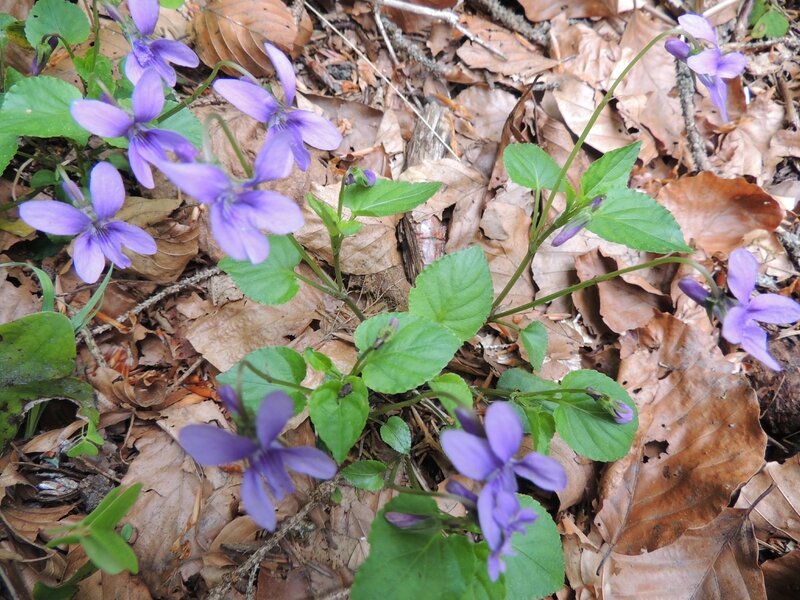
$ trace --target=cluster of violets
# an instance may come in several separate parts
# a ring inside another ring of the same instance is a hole
[[[709,91],[711,99],[725,122],[729,120],[727,109],[727,85],[725,80],[734,78],[742,74],[746,65],[746,58],[742,53],[736,52],[724,54],[720,50],[715,29],[708,20],[700,15],[689,13],[677,18],[682,30],[689,42],[674,37],[667,40],[665,44],[666,49],[676,58],[686,64]]]
[[[264,261],[269,253],[269,242],[263,232],[286,234],[298,230],[304,223],[297,203],[278,193],[257,188],[262,183],[288,177],[295,162],[302,171],[310,166],[311,156],[305,144],[324,150],[335,150],[343,138],[333,124],[312,112],[292,108],[296,90],[295,72],[288,57],[268,42],[264,45],[283,89],[283,102],[254,81],[230,79],[216,81],[213,88],[241,111],[266,124],[267,136],[254,164],[254,175],[246,181],[237,180],[212,163],[198,162],[198,150],[181,134],[157,126],[165,104],[164,85],[172,88],[178,79],[173,64],[193,68],[200,64],[197,55],[182,42],[153,37],[159,13],[159,0],[128,0],[130,18],[122,14],[111,4],[105,4],[110,15],[119,23],[132,49],[125,59],[124,75],[134,84],[130,111],[120,106],[106,94],[99,100],[76,100],[70,108],[74,120],[92,134],[105,138],[125,138],[128,145],[128,162],[135,178],[144,188],[154,188],[153,166],[165,174],[180,190],[208,206],[212,232],[223,251],[236,260]],[[124,194],[124,188],[115,185],[120,176],[108,162],[103,168],[92,168],[89,186],[91,206],[73,181],[64,181],[65,195],[75,206],[49,200],[33,200],[20,205],[20,217],[32,227],[53,235],[78,235],[72,252],[76,273],[89,284],[98,280],[106,258],[119,268],[128,268],[132,262],[121,251],[122,246],[142,254],[156,253],[156,242],[140,228],[113,220],[123,201],[101,195],[110,189]]]
[[[680,289],[693,300],[711,310],[722,322],[722,335],[728,342],[741,345],[748,353],[768,367],[777,371],[781,371],[781,365],[769,353],[767,333],[757,323],[780,324],[790,324],[800,320],[800,304],[792,299],[778,294],[770,293],[753,296],[759,273],[759,263],[753,255],[742,247],[730,253],[728,264],[728,287],[734,298],[716,291],[712,293],[690,277],[683,278],[679,283]]]

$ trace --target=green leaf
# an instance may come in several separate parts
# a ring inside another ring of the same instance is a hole
[[[412,438],[410,429],[404,420],[397,416],[392,416],[380,427],[380,435],[382,440],[393,449],[401,454],[410,454]]]
[[[180,134],[190,141],[196,148],[201,147],[203,143],[204,128],[202,124],[192,111],[185,107],[173,115],[158,124],[158,128],[174,131]],[[174,108],[179,103],[167,100],[163,112],[166,112]]]
[[[752,29],[751,36],[756,39],[765,38],[776,38],[784,36],[789,31],[790,25],[789,21],[783,13],[773,7],[763,14],[755,23]]]
[[[557,432],[571,448],[580,454],[596,461],[614,461],[626,455],[629,450],[638,426],[638,417],[635,406],[626,391],[615,381],[600,373],[590,370],[579,370],[568,373],[562,380],[561,387],[567,389],[591,388],[599,393],[606,394],[613,400],[620,401],[631,407],[636,415],[631,423],[621,425],[614,422],[612,416],[600,406],[598,402],[586,394],[565,394],[563,400],[556,408],[553,415]]]
[[[645,193],[627,189],[609,191],[605,200],[593,214],[586,228],[608,241],[616,242],[638,250],[661,253],[678,252],[691,252],[692,248],[685,244],[680,227],[670,212]]]
[[[118,534],[111,530],[105,529],[92,529],[91,534],[81,540],[81,544],[92,562],[100,569],[110,575],[114,575],[126,570],[133,574],[138,573],[138,563],[135,553],[125,540]]]
[[[305,404],[305,396],[301,391],[285,386],[269,383],[247,367],[245,363],[249,363],[275,379],[300,385],[306,374],[306,364],[301,355],[289,348],[281,346],[270,346],[253,351],[226,372],[218,375],[217,382],[231,386],[238,390],[241,384],[241,395],[244,405],[253,412],[257,412],[263,398],[269,393],[276,390],[282,390],[291,396],[295,402],[296,408]]]
[[[558,384],[541,378],[519,368],[512,368],[504,371],[497,383],[497,388],[503,390],[517,390],[526,393],[532,393],[542,391],[556,390],[559,388]]]
[[[70,45],[77,45],[87,40],[90,32],[90,24],[84,12],[76,5],[64,0],[38,0],[28,14],[25,26],[25,35],[30,45],[36,48],[41,44],[43,36],[47,35],[58,34]]]
[[[345,460],[350,449],[361,436],[369,414],[368,390],[359,377],[348,377],[343,381],[332,381],[319,386],[311,395],[309,399],[310,417],[318,434],[339,464]]]
[[[228,257],[219,262],[219,268],[229,275],[245,295],[254,300],[263,304],[281,304],[289,301],[294,297],[299,289],[299,284],[294,270],[301,260],[301,255],[289,239],[285,236],[269,235],[270,251],[268,258],[259,264],[254,264],[249,261],[238,261]]]
[[[116,89],[116,83],[113,73],[113,64],[110,59],[102,55],[96,55],[92,64],[92,55],[95,53],[89,50],[84,57],[76,56],[74,62],[76,70],[81,78],[88,83],[86,94],[86,98],[98,98],[107,91],[113,96]]]
[[[540,321],[532,321],[525,329],[520,332],[519,338],[528,356],[532,368],[537,371],[541,369],[543,363],[546,356],[548,344],[548,338],[547,331]]]
[[[544,454],[548,454],[550,443],[556,431],[555,421],[553,415],[549,412],[542,410],[541,406],[524,405],[523,409],[527,418],[531,436],[533,438],[535,451]]]
[[[341,470],[342,475],[349,483],[355,487],[369,491],[378,491],[382,489],[384,484],[384,475],[387,469],[386,465],[379,461],[370,460],[355,462]]]
[[[469,587],[460,600],[500,600],[506,598],[506,592],[505,577],[499,578],[497,582],[492,582],[489,578],[487,563],[490,553],[488,546],[485,542],[472,544],[476,559],[477,567],[472,580],[468,582]]]
[[[0,176],[8,166],[18,150],[18,145],[17,136],[12,134],[4,134],[0,136]]]
[[[343,204],[356,216],[387,216],[406,212],[425,202],[439,190],[442,184],[438,182],[427,182],[415,183],[400,181],[395,181],[379,178],[374,186],[368,187],[353,185],[345,186],[343,194]]]
[[[70,320],[74,331],[77,332],[84,328],[91,320],[99,309],[104,296],[105,291],[110,281],[113,269],[109,268],[105,276],[100,284],[94,291],[89,299],[79,312],[72,316]]]
[[[303,357],[312,369],[322,372],[331,377],[340,378],[343,376],[330,358],[323,353],[312,349],[313,348],[306,348],[303,352]]]
[[[27,263],[17,262],[10,262],[6,263],[0,263],[0,268],[9,267],[23,267],[30,268],[37,277],[42,291],[42,312],[51,312],[55,310],[55,295],[53,283],[48,274],[41,269]]]
[[[401,393],[420,386],[439,373],[445,367],[462,343],[446,328],[423,317],[406,313],[382,313],[362,322],[355,331],[355,344],[362,353],[371,348],[378,337],[386,328],[390,319],[395,318],[399,323],[398,331],[377,349],[370,352],[363,365],[362,376],[367,387],[375,391],[392,394]]]
[[[523,507],[531,509],[538,515],[537,520],[526,529],[525,533],[516,533],[512,536],[511,545],[515,555],[504,557],[507,568],[505,575],[506,600],[533,600],[545,597],[561,589],[564,585],[565,569],[563,553],[559,534],[555,523],[545,509],[537,502],[528,496],[516,494]]]
[[[462,342],[474,335],[485,322],[491,309],[493,294],[492,280],[487,261],[482,249],[478,246],[473,246],[467,249],[442,257],[427,267],[419,274],[409,295],[409,313],[425,317],[450,329]]]
[[[44,380],[65,377],[73,371],[76,354],[76,347],[71,324],[68,318],[56,312],[42,312],[27,315],[14,321],[0,325],[0,386],[20,385]]]
[[[96,507],[94,511],[83,520],[83,525],[90,525],[92,529],[114,529],[119,522],[127,513],[135,503],[144,484],[138,483],[125,488],[115,488],[119,491],[107,502],[103,501]]]
[[[4,50],[10,40],[9,34],[7,29],[17,23],[18,23],[17,19],[8,13],[0,13],[0,51]]]
[[[183,5],[185,0],[160,0],[160,4],[165,8],[172,9],[178,9]]]
[[[503,157],[505,168],[511,180],[519,185],[535,190],[541,190],[546,189],[551,190],[555,187],[561,168],[545,151],[535,144],[512,144],[505,148]],[[559,187],[559,191],[564,191],[568,184],[564,178]]]
[[[430,380],[429,385],[432,391],[443,394],[437,397],[450,415],[455,419],[455,408],[462,407],[468,409],[472,409],[473,403],[472,393],[469,387],[462,377],[454,373],[445,373]]]
[[[42,582],[37,582],[34,587],[33,594],[34,600],[70,600],[75,597],[79,590],[78,583],[96,571],[96,567],[90,562],[86,562],[67,580],[63,582],[57,587],[52,587]]]
[[[0,112],[0,135],[7,134],[23,135],[35,137],[66,137],[74,140],[81,145],[86,145],[89,134],[73,120],[69,110],[72,101],[83,98],[77,88],[57,78],[46,76],[38,76],[23,79],[14,84],[6,94]]]
[[[413,514],[438,514],[435,503],[432,499],[425,497],[402,495],[390,501],[374,520],[369,536],[370,552],[366,562],[358,569],[351,592],[352,600],[437,600],[463,597],[469,588],[477,570],[486,568],[485,564],[478,565],[472,545],[463,535],[444,536],[440,530],[405,530],[392,526],[383,518],[387,510]]]
[[[590,165],[581,178],[581,194],[588,200],[604,195],[614,189],[627,189],[630,173],[640,152],[641,142],[637,141],[627,146],[606,153],[599,159]]]

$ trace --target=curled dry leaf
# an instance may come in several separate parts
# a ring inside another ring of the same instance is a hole
[[[613,552],[601,568],[602,592],[605,598],[635,598],[639,600],[660,600],[666,598],[673,600],[766,600],[763,575],[758,565],[758,546],[746,510],[726,509],[710,523],[704,527],[687,531],[676,542],[652,552],[629,556]]]
[[[594,521],[613,550],[622,554],[637,554],[644,550],[651,551],[673,542],[688,529],[706,526],[727,506],[732,494],[758,470],[763,462],[766,437],[759,424],[759,407],[755,394],[743,375],[734,374],[709,336],[696,332],[670,315],[659,315],[649,325],[622,337],[622,359],[618,379],[634,398],[639,409],[639,431],[627,456],[610,466],[601,480],[600,499],[602,506]]]
[[[196,51],[201,60],[209,67],[213,67],[221,60],[229,60],[241,65],[256,77],[268,76],[274,72],[264,50],[263,42],[268,41],[296,56],[310,38],[313,29],[310,19],[305,10],[301,8],[302,17],[298,25],[292,12],[281,0],[212,0],[194,17],[193,26],[196,38]],[[239,72],[224,68],[225,72],[238,76]]]
[[[570,23],[565,13],[561,13],[552,20],[550,33],[551,39],[550,55],[561,63],[560,67],[568,74],[585,82],[593,87],[607,89],[610,84],[610,76],[620,58],[620,46],[616,40],[603,37],[594,29],[582,23]]]
[[[685,238],[709,255],[715,252],[727,253],[743,245],[746,236],[756,230],[775,231],[783,217],[783,210],[778,202],[756,185],[749,183],[744,178],[724,179],[709,172],[703,172],[696,176],[685,176],[666,185],[658,194],[657,200],[671,212],[680,225]]]
[[[746,509],[752,508],[751,517],[759,538],[766,539],[774,537],[788,538],[800,543],[800,455],[796,455],[782,464],[775,462],[768,463],[763,470],[754,476],[740,492],[736,507]],[[773,484],[773,489],[753,506],[756,501]]]
[[[112,598],[116,600],[149,600],[153,597],[139,574],[135,576],[125,571],[113,576],[101,571],[97,571],[79,583],[79,591],[77,597],[83,600],[108,600]]]

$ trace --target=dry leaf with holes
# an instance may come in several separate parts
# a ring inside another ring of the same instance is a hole
[[[202,61],[209,67],[214,67],[221,59],[238,63],[256,77],[265,77],[275,73],[262,46],[267,40],[296,57],[310,38],[313,28],[309,17],[304,9],[298,25],[292,12],[281,0],[212,0],[194,18],[193,25],[196,41],[195,50]],[[240,77],[240,72],[224,67],[225,73]]]
[[[725,509],[717,518],[704,527],[687,531],[676,542],[652,552],[629,556],[612,553],[602,566],[601,574],[603,595],[607,598],[635,598],[639,600],[659,600],[665,598],[672,600],[766,600],[763,577],[758,564],[758,546],[746,510]]]
[[[615,552],[632,555],[661,548],[674,542],[689,529],[703,527],[717,517],[729,503],[732,494],[762,466],[767,437],[759,425],[759,406],[755,394],[743,375],[732,374],[730,363],[723,358],[710,336],[694,331],[670,315],[659,315],[647,326],[622,337],[622,359],[617,380],[631,393],[639,409],[639,430],[628,455],[609,466],[601,481],[599,500],[602,507],[593,521]]]
[[[715,252],[727,253],[743,245],[746,236],[757,230],[774,231],[781,222],[784,212],[779,203],[757,185],[749,183],[744,178],[724,179],[709,172],[703,172],[696,176],[685,176],[669,183],[658,193],[657,200],[671,212],[680,225],[685,239],[709,255]]]
[[[614,15],[613,9],[616,5],[615,0],[517,0],[523,8],[527,19],[534,22],[548,21],[562,14],[569,18],[606,17]]]

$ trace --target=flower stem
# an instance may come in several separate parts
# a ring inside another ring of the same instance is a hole
[[[528,303],[493,315],[491,319],[498,319],[534,308],[575,292],[612,279],[618,276],[632,272],[671,263],[689,264],[705,277],[715,290],[718,289],[712,277],[704,267],[692,259],[683,257],[668,256],[610,272],[568,287]]]
[[[430,390],[420,393],[409,399],[398,402],[385,405],[370,412],[370,417],[376,417],[387,413],[414,405],[425,399],[432,398],[437,398],[444,397],[460,405],[461,401],[455,396],[446,392]]]
[[[209,125],[211,121],[215,121],[222,129],[230,145],[234,151],[238,160],[244,171],[247,178],[252,178],[253,175],[252,168],[246,159],[242,150],[236,139],[224,119],[218,113],[210,113],[206,118],[204,122],[204,145],[208,145],[210,140],[209,129]]]
[[[538,217],[538,223],[532,224],[533,230],[529,244],[529,248],[522,262],[493,303],[492,308],[496,309],[505,298],[525,270],[540,246],[546,238],[542,233],[554,201],[557,191],[566,177],[567,172],[577,156],[592,128],[600,116],[601,112],[610,102],[617,87],[633,68],[655,44],[665,37],[674,34],[672,30],[661,33],[651,40],[631,61],[614,81],[592,114],[564,164],[548,196],[543,209]],[[500,316],[514,313],[507,311],[494,316]],[[547,231],[554,231],[552,226]],[[513,312],[519,312],[515,308]]]
[[[296,239],[294,236],[290,235],[288,237],[300,254],[302,259],[312,270],[328,288],[322,291],[335,298],[344,302],[361,322],[367,318],[355,303],[343,289],[339,289],[335,281],[325,272]]]
[[[231,61],[224,60],[216,63],[210,74],[191,95],[185,98],[175,106],[155,119],[155,123],[160,123],[174,115],[182,109],[188,106],[195,100],[211,85],[221,68],[226,66],[234,69],[254,81],[258,81],[251,73],[236,63]]]
[[[296,383],[282,380],[271,377],[269,374],[255,367],[248,361],[243,361],[243,365],[247,368],[270,384],[285,387],[299,391],[305,394],[311,394],[314,390]]]

